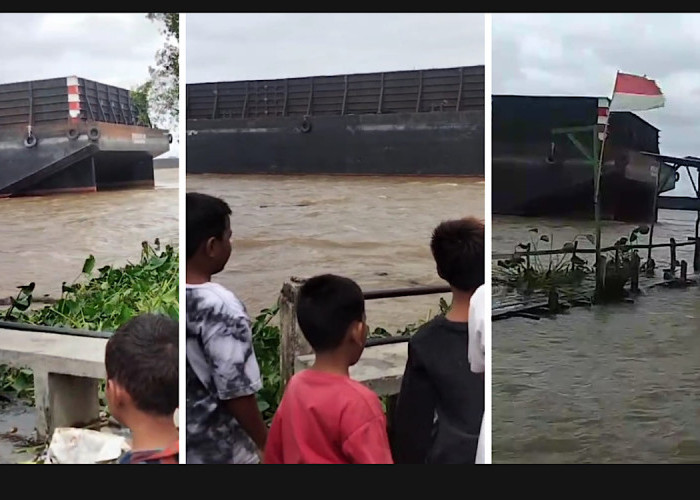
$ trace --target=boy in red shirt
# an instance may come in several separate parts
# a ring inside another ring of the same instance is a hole
[[[332,275],[322,275],[310,279],[301,287],[297,303],[297,319],[302,332],[316,354],[314,366],[293,376],[288,384],[280,405],[273,419],[265,451],[264,464],[393,464],[386,430],[386,420],[379,399],[375,393],[349,377],[349,368],[358,361],[363,351],[368,331],[364,306],[364,298],[360,287],[350,279]]]

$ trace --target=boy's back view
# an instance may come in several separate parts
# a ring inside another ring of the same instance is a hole
[[[231,254],[230,208],[224,201],[204,194],[187,193],[187,272],[186,280],[187,346],[186,384],[187,402],[187,463],[224,463],[247,464],[259,463],[259,456],[265,444],[267,431],[258,407],[255,394],[262,386],[260,373],[253,349],[251,323],[243,304],[232,292],[211,281],[211,276],[224,268]]]
[[[120,464],[177,464],[179,460],[179,434],[173,417],[178,406],[179,388],[178,368],[179,362],[179,347],[178,322],[164,315],[143,314],[133,318],[120,327],[110,338],[105,348],[105,364],[107,379],[105,393],[111,414],[130,429],[132,437],[131,450],[118,459]]]
[[[450,310],[446,315],[436,317],[421,327],[409,342],[407,363],[392,427],[392,449],[396,463],[450,463],[461,464],[474,463],[484,408],[484,377],[470,370],[468,359],[468,327],[470,300],[475,290],[484,283],[484,225],[479,221],[470,218],[443,222],[434,231],[431,242],[431,250],[436,262],[438,275],[450,284],[454,296]]]
[[[273,420],[265,454],[265,464],[363,464],[392,463],[386,430],[386,421],[379,399],[375,393],[349,377],[349,368],[358,361],[364,348],[367,334],[362,290],[352,280],[334,275],[324,275],[309,279],[300,289],[297,305],[297,319],[303,334],[315,352],[316,358],[312,367],[294,375],[287,385],[283,398]]]

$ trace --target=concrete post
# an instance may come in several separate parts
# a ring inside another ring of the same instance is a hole
[[[280,307],[279,311],[280,319],[280,374],[283,388],[294,373],[294,367],[297,356],[309,354],[313,352],[311,348],[304,338],[298,325],[296,314],[296,302],[299,289],[304,281],[297,278],[291,278],[290,281],[285,283],[282,288],[279,301]]]
[[[35,403],[37,411],[37,433],[40,439],[49,439],[57,427],[80,427],[95,421],[99,418],[98,379],[43,372],[36,369],[34,373],[35,387]]]

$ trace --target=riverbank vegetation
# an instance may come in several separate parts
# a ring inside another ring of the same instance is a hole
[[[19,291],[9,307],[0,317],[5,321],[46,326],[112,332],[133,316],[147,312],[166,314],[176,320],[179,316],[178,279],[179,271],[179,253],[172,245],[163,246],[157,238],[154,243],[143,242],[139,261],[119,267],[106,265],[96,270],[96,259],[91,254],[85,261],[76,280],[72,284],[63,283],[61,297],[54,303],[38,309],[32,309],[34,283],[18,287]],[[0,397],[7,399],[14,397],[33,403],[33,380],[31,371],[0,365]]]
[[[586,286],[587,280],[595,286],[596,264],[582,257],[579,245],[588,243],[595,246],[595,236],[588,234],[580,234],[556,249],[554,244],[555,238],[554,234],[541,234],[538,228],[531,228],[528,233],[530,241],[518,243],[510,258],[497,261],[492,273],[493,284],[501,286],[525,296],[538,292],[547,292],[555,290],[565,296],[590,294],[590,286]],[[624,287],[631,278],[634,261],[639,258],[638,250],[630,246],[637,244],[640,236],[649,234],[648,226],[641,226],[634,229],[629,236],[620,238],[601,255],[605,258],[604,288],[608,297],[618,297],[623,295]],[[587,254],[595,260],[594,255],[589,248]]]

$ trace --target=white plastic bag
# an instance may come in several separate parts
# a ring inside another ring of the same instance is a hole
[[[129,450],[128,442],[124,437],[114,434],[85,429],[73,428],[57,428],[54,432],[47,453],[45,464],[95,464],[114,463],[124,452]]]

